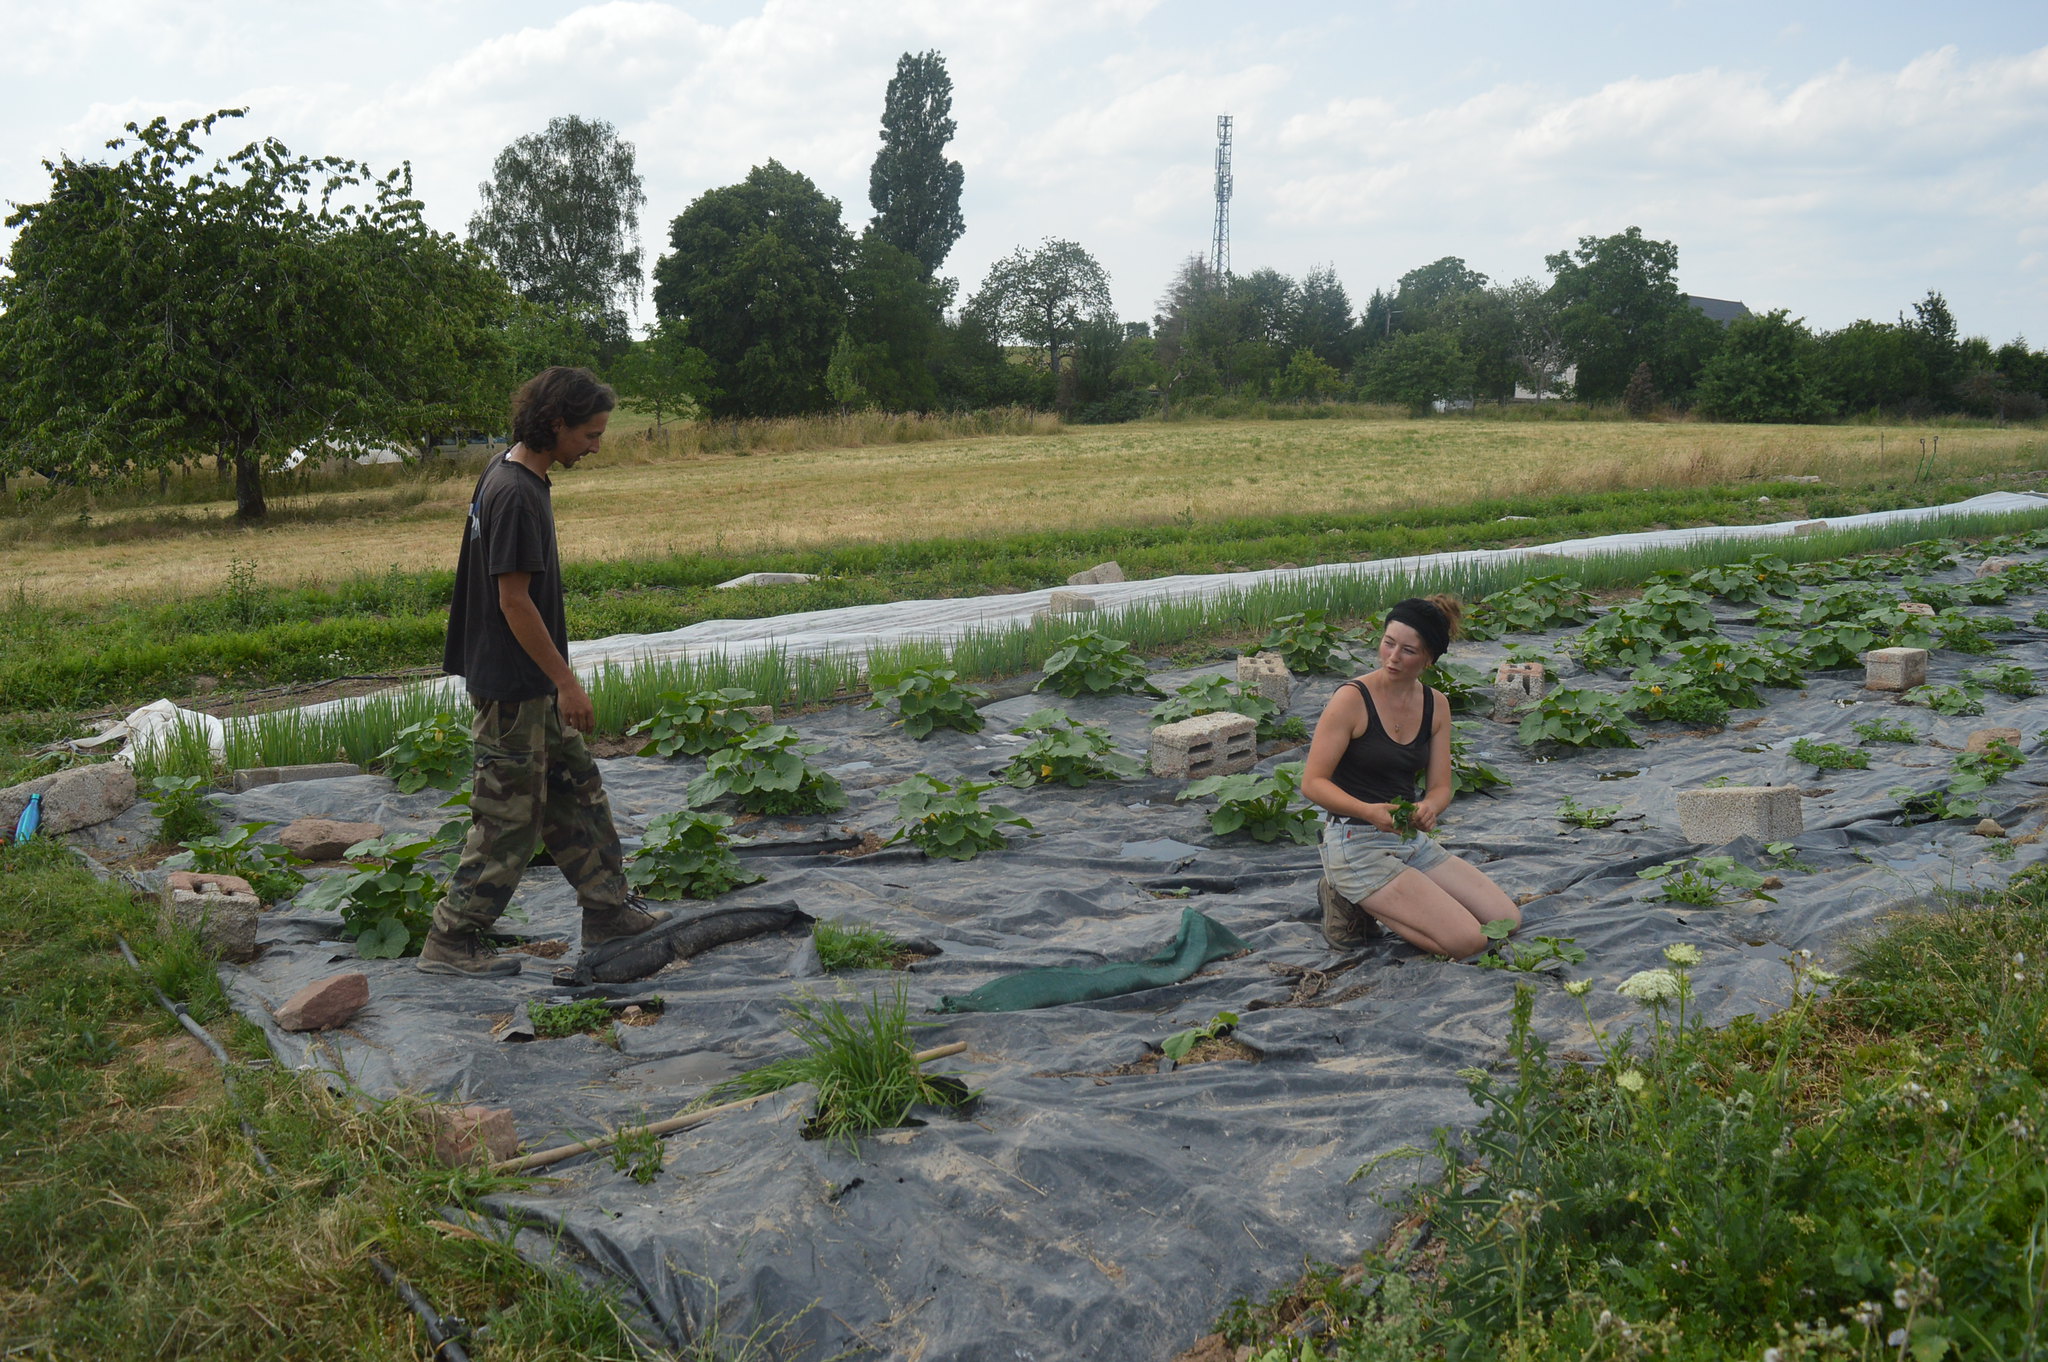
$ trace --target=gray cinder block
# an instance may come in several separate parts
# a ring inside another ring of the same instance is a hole
[[[1493,700],[1491,718],[1500,722],[1518,722],[1522,712],[1544,698],[1551,686],[1541,663],[1523,663],[1503,662],[1498,669],[1492,692]]]
[[[1803,817],[1798,786],[1733,786],[1682,791],[1675,796],[1682,835],[1692,843],[1720,845],[1746,835],[1765,842],[1787,840],[1803,831]]]
[[[1057,616],[1080,614],[1092,612],[1098,608],[1098,604],[1094,598],[1083,593],[1074,591],[1055,590],[1050,593],[1046,609],[1047,614]]]
[[[262,905],[253,893],[190,890],[167,884],[163,892],[159,917],[159,930],[166,935],[179,926],[197,932],[203,949],[211,956],[238,963],[252,961],[258,953],[255,938]]]
[[[1863,657],[1866,668],[1865,688],[1878,691],[1903,692],[1925,684],[1927,677],[1928,651],[1920,648],[1885,648],[1868,651]]]
[[[1277,704],[1283,712],[1290,706],[1292,687],[1291,676],[1280,653],[1267,651],[1248,656],[1240,656],[1236,661],[1236,678],[1240,690]]]
[[[1228,712],[1218,712],[1160,726],[1151,731],[1150,766],[1155,776],[1192,780],[1250,770],[1257,762],[1256,724],[1249,716]]]

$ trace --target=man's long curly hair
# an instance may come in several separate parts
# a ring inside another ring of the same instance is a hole
[[[557,442],[556,420],[566,427],[581,426],[598,414],[611,411],[616,406],[616,393],[589,370],[580,367],[552,366],[528,381],[519,389],[513,400],[512,430],[515,441],[529,449],[542,452],[552,450]]]

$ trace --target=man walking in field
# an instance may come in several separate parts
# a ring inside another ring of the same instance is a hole
[[[445,899],[437,906],[417,967],[423,972],[472,977],[517,975],[522,958],[496,952],[484,935],[504,912],[541,838],[578,897],[585,965],[616,954],[669,918],[627,893],[620,845],[600,775],[581,735],[593,726],[593,703],[566,661],[567,629],[548,474],[555,468],[572,468],[600,445],[616,396],[587,370],[557,366],[528,381],[514,399],[513,448],[492,459],[476,485],[457,567],[443,669],[464,679],[475,711],[472,826]]]

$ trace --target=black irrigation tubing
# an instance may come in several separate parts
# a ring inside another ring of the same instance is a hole
[[[472,1331],[459,1317],[441,1317],[418,1291],[397,1274],[382,1258],[372,1253],[369,1262],[421,1321],[433,1346],[433,1357],[448,1362],[471,1362],[461,1340]],[[177,1019],[182,1027],[208,1049],[221,1067],[224,1086],[232,1091],[235,1080],[232,1059],[216,1039],[193,1019],[184,1005],[169,998],[147,974],[123,936],[117,933],[116,941],[123,958],[142,977],[160,1005]],[[252,1123],[244,1116],[238,1122],[261,1169],[273,1179],[281,1176],[261,1146]],[[83,857],[91,870],[104,876],[107,872],[89,857]]]

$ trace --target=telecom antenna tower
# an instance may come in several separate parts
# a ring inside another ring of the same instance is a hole
[[[1229,208],[1234,182],[1232,170],[1232,115],[1224,114],[1217,117],[1218,142],[1215,157],[1215,214],[1210,262],[1212,282],[1220,287],[1227,282],[1230,270],[1229,253]]]

